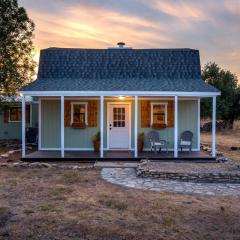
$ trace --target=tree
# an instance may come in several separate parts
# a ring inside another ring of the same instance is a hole
[[[1,0],[0,3],[0,93],[6,95],[12,95],[20,88],[27,83],[31,81],[34,75],[35,69],[36,64],[32,58],[33,46],[32,37],[33,39],[34,24],[29,18],[26,11],[23,7],[19,7],[17,0]]]
[[[240,116],[240,88],[238,85],[238,80],[236,75],[227,70],[222,69],[215,63],[210,62],[205,65],[202,71],[202,79],[209,84],[215,87],[221,91],[221,96],[217,98],[217,118],[228,121],[232,125],[235,119]],[[201,110],[202,116],[206,117],[210,117],[212,110],[211,103],[211,99],[204,99],[202,102],[202,106]]]

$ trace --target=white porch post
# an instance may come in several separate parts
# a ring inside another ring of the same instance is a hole
[[[134,157],[137,158],[138,156],[138,96],[135,96],[135,100],[134,105],[135,103],[135,109],[134,114],[135,112],[134,123],[134,129],[135,127],[134,134]]]
[[[38,150],[41,150],[41,98],[39,98],[38,111],[38,124],[39,128],[38,135]]]
[[[216,96],[213,97],[212,108],[212,157],[216,157]]]
[[[64,158],[64,96],[61,96],[61,157]]]
[[[178,156],[178,96],[175,96],[174,99],[174,157],[177,158]]]
[[[26,154],[26,119],[25,114],[26,110],[25,97],[23,94],[22,99],[22,157],[25,158]]]
[[[197,146],[199,152],[200,150],[200,126],[201,128],[200,123],[200,97],[198,100],[198,136],[197,141],[198,139]]]
[[[104,154],[104,136],[103,138],[104,132],[104,96],[101,96],[100,99],[100,134],[101,138],[100,143],[100,157],[103,158]]]

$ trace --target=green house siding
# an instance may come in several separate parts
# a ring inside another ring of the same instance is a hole
[[[41,103],[41,147],[44,148],[60,148],[60,143],[61,139],[60,136],[60,101],[56,100],[42,100]]]
[[[38,113],[39,109],[38,109],[39,107],[37,103],[33,103],[32,106],[31,115],[32,113],[32,127],[38,127]]]
[[[4,114],[2,110],[0,113],[0,139],[21,139],[21,122],[4,123]]]
[[[198,146],[197,147],[198,139],[198,104],[197,100],[193,101],[192,101],[186,100],[188,101],[180,101],[179,104],[179,121],[178,134],[180,138],[180,134],[184,131],[189,130],[193,132],[193,143],[192,147],[196,149]]]
[[[5,123],[4,120],[4,112],[3,110],[1,111],[0,109],[0,139],[17,139],[21,140],[22,134],[22,123],[20,122],[11,122]],[[32,103],[32,126],[34,127],[37,125],[38,121],[38,104],[34,103],[33,105]],[[26,126],[28,127],[30,126],[27,122]]]
[[[42,100],[41,103],[42,114],[41,115],[41,148],[60,148],[60,101],[56,100]],[[78,148],[82,148],[91,149],[93,148],[92,141],[93,136],[99,131],[99,123],[98,126],[93,128],[78,129],[74,129],[70,127],[65,127],[64,131],[65,137],[65,148],[71,148],[69,149]],[[98,122],[100,122],[99,113],[98,115]],[[99,112],[99,104],[98,102],[98,114]]]
[[[42,110],[41,117],[41,148],[60,148],[60,101],[56,100],[42,100],[41,106]],[[65,148],[73,149],[74,148],[93,149],[92,141],[92,137],[99,131],[100,127],[100,101],[98,101],[98,126],[93,128],[78,129],[74,129],[70,127],[65,127]],[[182,131],[188,130],[192,131],[194,135],[193,142],[193,148],[197,148],[198,118],[198,107],[197,100],[187,100],[185,101],[179,101],[179,136]],[[159,131],[161,138],[168,140],[170,149],[173,149],[174,141],[174,128],[166,128]],[[151,128],[141,128],[141,101],[139,101],[138,112],[138,133],[145,132],[145,139],[144,148],[149,148],[150,144],[146,136],[149,131],[151,131]],[[115,101],[112,100],[106,100],[104,104],[104,148],[107,148],[107,103]],[[134,102],[135,101],[131,100],[131,110],[131,147],[134,148]],[[119,102],[117,99],[115,102]]]

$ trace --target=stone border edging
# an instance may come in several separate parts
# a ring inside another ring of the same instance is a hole
[[[8,167],[11,168],[33,168],[37,169],[48,168],[63,169],[76,170],[80,170],[95,169],[94,165],[87,165],[83,166],[77,165],[70,165],[58,163],[59,164],[54,164],[39,162],[28,163],[24,162],[16,162],[12,163],[2,163],[0,164],[0,168]]]
[[[240,172],[238,173],[222,173],[224,172],[214,173],[209,172],[201,173],[203,172],[195,173],[175,172],[162,172],[157,170],[151,169],[146,169],[145,167],[147,163],[147,161],[143,161],[138,165],[137,170],[137,176],[140,177],[156,178],[164,180],[174,180],[188,182],[210,183],[240,183]]]

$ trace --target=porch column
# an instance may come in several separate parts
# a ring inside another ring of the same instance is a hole
[[[201,128],[200,123],[200,97],[198,100],[198,139],[197,137],[198,141],[197,146],[199,152],[200,150],[200,126]]]
[[[100,143],[100,157],[103,158],[104,154],[104,136],[103,138],[104,132],[104,96],[101,96],[100,99],[100,134],[101,138]]]
[[[212,106],[212,157],[216,157],[216,96],[213,97]]]
[[[26,156],[26,119],[25,114],[26,110],[25,97],[23,94],[22,99],[22,157],[25,158]]]
[[[39,101],[38,106],[38,130],[39,128],[38,133],[38,150],[42,149],[41,148],[41,98],[39,98],[38,103]]]
[[[174,99],[174,157],[177,158],[178,156],[178,96],[175,96]]]
[[[61,157],[64,158],[64,96],[61,96]]]
[[[134,134],[134,157],[137,158],[138,156],[138,96],[135,96],[135,100],[134,105],[135,103],[135,109],[134,114],[135,112],[134,123],[134,129],[135,127]]]

